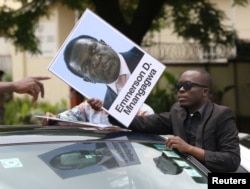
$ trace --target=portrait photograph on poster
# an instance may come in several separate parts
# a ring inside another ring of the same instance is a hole
[[[166,66],[153,57],[136,44],[89,9],[86,9],[64,42],[49,66],[48,70],[54,74],[73,88],[87,98],[96,98],[103,101],[103,109],[118,120],[125,126],[129,125],[134,117],[137,113],[156,83],[166,68]]]

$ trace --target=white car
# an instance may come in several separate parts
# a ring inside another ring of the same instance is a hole
[[[244,133],[239,133],[240,142],[241,158],[241,163],[242,167],[244,167],[249,173],[250,171],[250,134]]]
[[[98,189],[159,189],[168,188],[181,189],[185,188],[200,189],[208,189],[208,170],[196,160],[193,158],[165,147],[165,139],[157,135],[150,134],[146,134],[114,129],[104,129],[74,126],[53,126],[37,128],[29,126],[25,128],[20,126],[5,128],[0,127],[0,189],[62,189],[77,189],[81,188]]]

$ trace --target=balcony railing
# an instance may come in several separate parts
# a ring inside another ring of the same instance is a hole
[[[205,51],[203,47],[199,44],[193,43],[159,43],[161,44],[156,44],[151,46],[145,47],[143,47],[144,50],[163,63],[169,64],[174,63],[172,64],[179,63],[227,63],[229,59],[235,58],[236,54],[236,48],[221,45],[211,46],[209,50]]]

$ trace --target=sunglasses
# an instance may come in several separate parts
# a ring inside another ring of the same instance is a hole
[[[177,91],[181,90],[179,89],[183,87],[185,91],[187,91],[191,89],[191,88],[197,86],[195,87],[208,88],[207,86],[196,83],[195,83],[188,81],[187,82],[179,83],[177,83],[175,87],[176,91]]]

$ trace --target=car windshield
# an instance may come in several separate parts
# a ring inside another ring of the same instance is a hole
[[[93,189],[98,188],[131,188],[135,189],[160,188],[169,188],[182,189],[188,186],[190,188],[207,188],[207,181],[206,177],[178,154],[173,151],[166,149],[164,144],[154,143],[141,143],[125,141],[115,142],[116,141],[97,142],[66,143],[28,144],[23,145],[7,146],[0,147],[1,152],[0,157],[1,168],[0,175],[0,188],[17,189],[31,189],[58,188],[63,189],[84,187]]]

